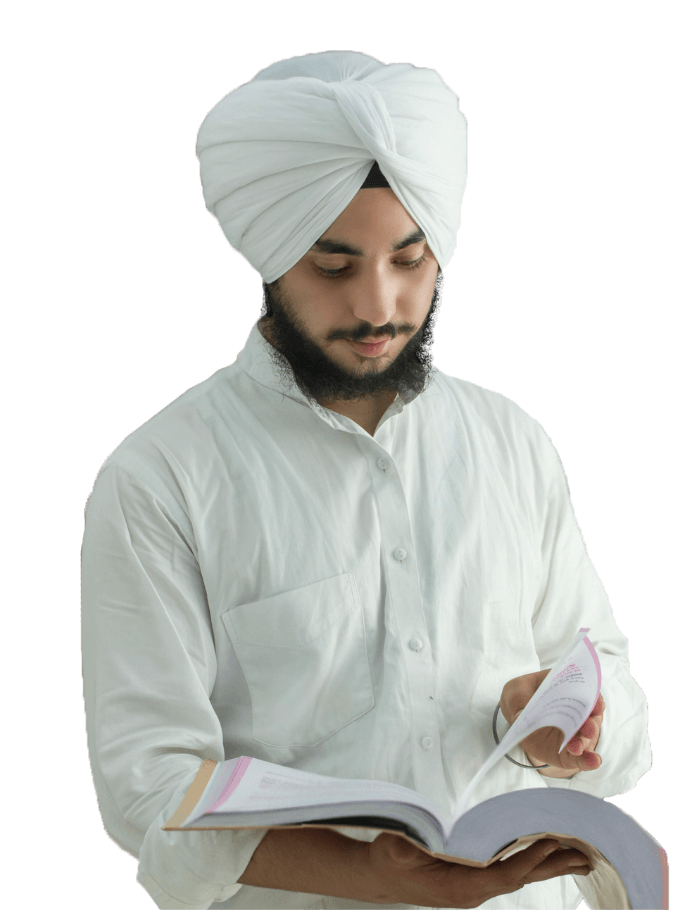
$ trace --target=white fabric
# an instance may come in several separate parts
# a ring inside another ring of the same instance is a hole
[[[206,207],[216,216],[228,240],[270,284],[297,263],[354,198],[375,160],[404,208],[423,231],[442,270],[454,254],[466,177],[466,121],[458,106],[458,99],[434,70],[401,63],[387,65],[363,53],[330,50],[274,63],[223,98],[205,117],[196,140]]]
[[[190,389],[126,438],[101,467],[86,507],[82,560],[83,664],[89,753],[100,806],[108,834],[140,861],[138,879],[159,907],[203,907],[235,897],[226,907],[356,907],[350,902],[236,884],[265,831],[162,832],[203,760],[246,755],[326,775],[394,781],[428,796],[447,814],[493,746],[492,713],[507,679],[551,666],[578,628],[586,626],[601,660],[606,708],[600,745],[603,767],[561,782],[503,760],[482,782],[475,801],[523,787],[565,786],[603,797],[627,791],[651,765],[645,697],[629,674],[627,648],[576,525],[560,460],[540,425],[504,396],[435,370],[432,384],[424,393],[395,399],[372,436],[348,418],[309,402],[293,384],[287,392],[269,357],[270,348],[255,324],[237,361]],[[484,907],[574,908],[580,895],[571,877],[529,885]]]

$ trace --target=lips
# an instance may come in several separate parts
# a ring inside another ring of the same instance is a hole
[[[356,351],[359,353],[370,356],[376,356],[383,352],[387,346],[389,339],[387,338],[377,340],[377,342],[372,344],[350,342]]]

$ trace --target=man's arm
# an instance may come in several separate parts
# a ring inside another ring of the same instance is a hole
[[[375,903],[382,902],[372,879],[368,865],[369,842],[352,839],[332,829],[307,828],[270,829],[254,852],[238,883],[258,887],[326,895]]]

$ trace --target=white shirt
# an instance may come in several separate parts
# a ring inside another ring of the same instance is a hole
[[[140,861],[137,879],[160,908],[257,907],[261,908],[383,906],[236,884],[266,830],[162,832],[203,762],[245,755],[325,775],[392,781],[422,793],[449,817],[462,791],[494,746],[491,719],[505,681],[551,666],[580,627],[588,627],[602,665],[605,712],[599,747],[603,766],[568,780],[551,779],[503,760],[483,778],[472,804],[506,791],[529,787],[567,787],[605,798],[629,790],[652,765],[645,696],[629,674],[628,649],[582,541],[559,457],[540,425],[504,396],[433,369],[433,383],[422,394],[396,397],[372,436],[349,418],[310,402],[293,384],[285,386],[271,361],[268,344],[255,324],[237,361],[190,389],[127,437],[101,467],[86,506],[82,561],[82,646],[89,755],[104,826],[115,841]],[[581,896],[571,876],[534,884],[481,905],[496,908],[575,908]]]

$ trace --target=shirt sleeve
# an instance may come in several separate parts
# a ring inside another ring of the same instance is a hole
[[[601,692],[606,705],[597,750],[603,764],[595,771],[580,771],[571,780],[543,777],[549,786],[580,790],[601,798],[622,793],[630,789],[651,766],[651,747],[648,732],[648,706],[643,692],[631,675],[627,639],[617,626],[607,595],[587,553],[582,534],[575,518],[565,473],[558,454],[543,430],[539,427],[540,456],[534,460],[539,467],[535,482],[537,509],[536,528],[541,551],[541,586],[537,596],[532,620],[535,645],[542,669],[551,668],[579,627],[589,627],[588,637],[597,651],[602,671]]]
[[[99,473],[85,509],[85,529],[81,554],[82,592],[82,665],[89,755],[99,807],[107,833],[139,861],[137,879],[160,908],[204,908],[233,896],[242,886],[236,883],[268,829],[169,832],[160,830],[180,804],[204,759],[225,760],[222,728],[210,700],[216,674],[216,657],[208,604],[190,520],[175,497],[155,496],[149,487],[116,463],[106,463]]]

